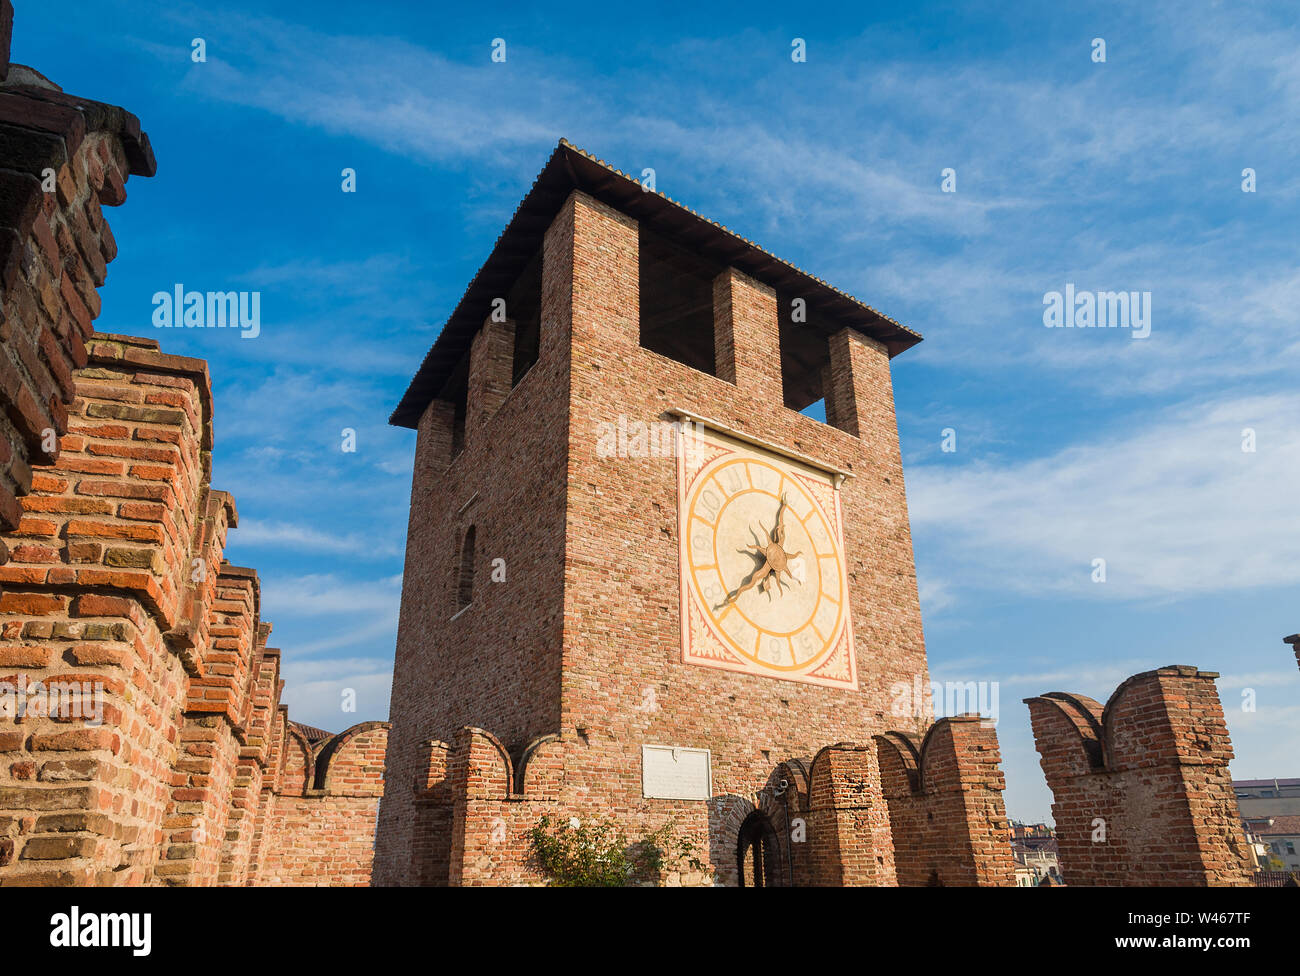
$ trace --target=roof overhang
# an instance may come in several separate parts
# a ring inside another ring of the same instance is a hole
[[[769,253],[761,247],[658,192],[646,191],[638,180],[615,169],[562,139],[444,326],[390,418],[392,425],[415,428],[428,403],[440,393],[490,310],[492,299],[506,292],[542,244],[545,233],[571,193],[577,189],[638,220],[646,228],[785,293],[794,293],[806,300],[808,319],[833,328],[850,327],[884,344],[891,358],[921,341],[922,336],[844,292]]]

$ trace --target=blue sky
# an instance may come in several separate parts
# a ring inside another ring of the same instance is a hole
[[[158,337],[167,351],[209,359],[216,393],[214,486],[234,492],[242,516],[227,558],[259,570],[294,718],[333,730],[387,713],[414,435],[385,423],[425,351],[560,136],[633,173],[653,166],[659,189],[922,332],[927,341],[894,360],[894,379],[930,664],[937,681],[997,681],[1009,814],[1044,819],[1051,811],[1021,698],[1055,689],[1105,698],[1129,673],[1176,662],[1218,671],[1240,778],[1300,775],[1300,674],[1280,637],[1300,630],[1297,486],[1300,482],[1300,268],[1295,261],[1300,198],[1300,32],[1288,5],[1166,4],[854,4],[824,13],[785,4],[512,8],[380,3],[93,3],[45,6],[19,2],[12,54],[72,92],[123,105],[140,116],[160,160],[157,178],[131,180],[127,203],[109,216],[119,244],[97,328]],[[262,334],[252,341],[226,330],[153,330],[151,296],[178,283],[197,290],[260,290]],[[1044,329],[1042,296],[1070,282],[1080,289],[1151,292],[1151,336],[1137,341],[1124,329]],[[357,713],[340,713],[341,689],[357,690]],[[356,169],[358,193],[341,193],[342,168]],[[357,452],[340,451],[342,428],[357,430]],[[807,62],[791,62],[791,39],[806,40]],[[194,37],[206,40],[207,63],[190,61]],[[943,169],[955,169],[957,193],[940,192]],[[506,39],[506,63],[489,59],[495,37]],[[943,428],[957,431],[957,451],[940,450]],[[1242,193],[1244,168],[1256,170],[1257,193]],[[1107,582],[1093,582],[1093,559],[1106,559]],[[1255,689],[1257,710],[1241,710],[1244,688]],[[1091,60],[1096,37],[1106,40],[1106,62]],[[1242,451],[1243,429],[1255,431],[1256,451]]]

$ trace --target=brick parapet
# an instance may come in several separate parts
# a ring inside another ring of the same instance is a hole
[[[876,737],[883,791],[889,805],[900,886],[1015,886],[1013,854],[1006,840],[1008,825],[1002,795],[1005,786],[996,734],[991,724],[977,716],[944,717],[935,722],[923,739],[905,732],[890,732]]]
[[[278,780],[268,775],[263,781],[260,806],[247,860],[246,884],[264,885],[369,885],[374,853],[374,830],[383,784],[389,724],[385,722],[362,722],[312,747],[298,731],[285,724],[283,746],[273,753],[284,758],[284,767]],[[242,845],[231,858],[228,883],[236,883],[243,857]]]
[[[6,590],[0,601],[1,657],[10,681],[37,681],[48,687],[79,681],[102,689],[102,724],[59,716],[25,717],[9,738],[5,809],[67,811],[56,821],[20,815],[16,823],[23,841],[5,879],[26,882],[68,877],[79,883],[138,884],[155,880],[163,847],[180,861],[191,838],[179,836],[168,815],[177,776],[186,776],[182,755],[207,733],[179,726],[189,678],[203,657],[191,652],[204,635],[183,627],[183,607],[194,598],[188,573],[208,495],[211,399],[204,366],[157,352],[156,342],[96,335],[74,380],[75,396],[55,463],[35,470],[17,529],[4,535],[12,558],[0,571]],[[215,545],[223,545],[229,507],[215,513]]]
[[[776,405],[783,404],[778,315],[775,290],[732,268],[727,268],[713,282],[713,297],[715,344],[715,369],[717,377],[741,388],[747,393]]]
[[[0,684],[87,682],[102,689],[103,724],[39,715],[0,722],[0,884],[136,884],[363,883],[369,877],[373,824],[381,786],[387,725],[364,724],[296,755],[275,737],[292,738],[281,697],[280,653],[265,646],[271,626],[260,619],[260,584],[255,571],[232,566],[222,559],[228,532],[238,518],[232,497],[209,488],[212,404],[206,363],[162,354],[151,340],[95,335],[75,380],[77,391],[57,462],[36,470],[17,530],[3,535],[14,557],[0,572],[8,588],[0,599]],[[299,827],[307,821],[320,827],[311,859]]]
[[[16,530],[6,535],[11,561],[0,569],[0,579],[8,588],[75,588],[79,591],[127,592],[147,607],[164,633],[174,632],[192,644],[194,625],[184,614],[193,603],[191,577],[195,540],[202,536],[199,518],[208,501],[211,395],[205,368],[195,371],[189,365],[198,361],[158,354],[156,342],[97,336],[89,362],[76,376],[77,395],[58,461],[33,477],[32,495],[24,501],[22,518]],[[233,508],[227,509],[214,533],[214,544],[221,544]]]
[[[853,886],[892,886],[896,884],[895,852],[888,808],[881,790],[880,777],[874,748],[853,743],[841,743],[825,747],[814,757],[809,771],[807,847],[799,851],[807,860],[807,883],[816,885]]]
[[[1249,858],[1228,765],[1233,753],[1214,681],[1218,674],[1186,666],[1171,666],[1131,676],[1116,689],[1104,709],[1083,696],[1054,693],[1027,699],[1036,744],[1051,792],[1062,870],[1069,885],[1242,885],[1248,882]]]

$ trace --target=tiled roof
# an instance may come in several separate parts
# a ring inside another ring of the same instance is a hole
[[[288,724],[303,734],[309,743],[316,744],[315,743],[332,737],[334,734],[318,728],[294,721],[290,721]]]
[[[1252,818],[1252,826],[1256,833],[1261,836],[1294,835],[1300,836],[1300,815],[1281,815],[1268,818]],[[1267,824],[1267,820],[1272,820],[1272,825]]]
[[[646,190],[635,178],[561,139],[446,323],[389,420],[396,426],[415,427],[426,406],[440,391],[464,355],[488,311],[493,298],[505,293],[540,247],[547,228],[573,189],[583,191],[635,219],[651,230],[778,289],[795,292],[806,300],[810,322],[815,314],[830,327],[852,327],[882,342],[891,357],[921,341],[921,335],[846,293],[786,262],[754,243],[659,192]]]

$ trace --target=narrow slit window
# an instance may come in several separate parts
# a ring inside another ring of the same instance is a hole
[[[475,526],[470,526],[465,534],[461,549],[457,588],[457,611],[462,610],[472,603],[475,565],[475,544],[476,530]]]

